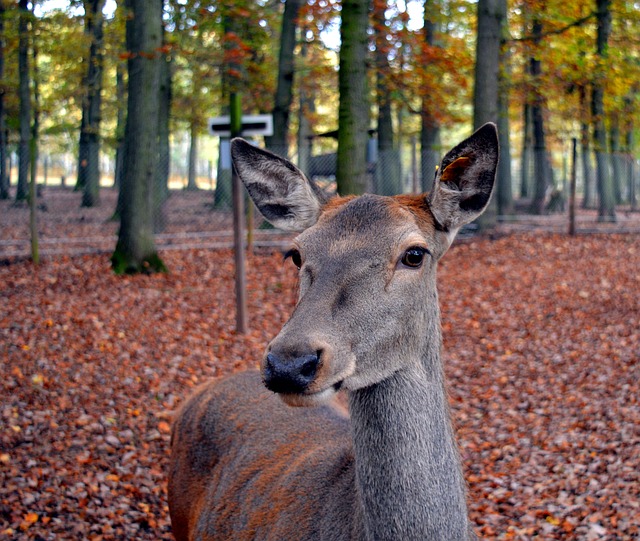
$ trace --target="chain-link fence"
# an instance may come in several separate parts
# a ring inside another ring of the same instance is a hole
[[[159,249],[186,248],[221,248],[233,246],[230,158],[220,153],[220,138],[200,137],[195,152],[187,136],[172,138],[169,175],[158,175],[166,183],[156,221],[156,241]],[[38,226],[42,254],[106,252],[113,250],[118,229],[117,208],[116,157],[103,156],[100,166],[102,175],[99,204],[93,208],[82,207],[82,191],[76,187],[77,158],[71,154],[49,154],[41,152],[38,163]],[[571,168],[569,152],[544,156],[545,165],[542,214],[532,215],[536,193],[536,162],[534,154],[523,154],[512,161],[512,206],[500,212],[499,221],[512,229],[539,227],[555,230],[566,230]],[[631,211],[638,207],[640,166],[627,155],[607,156],[608,174],[612,177],[616,201],[619,205],[616,223],[606,228],[598,222],[595,160],[591,157],[579,155],[576,170],[578,202],[578,226],[584,231],[608,230],[640,232],[640,215]],[[384,195],[419,192],[429,188],[433,178],[421,172],[421,156],[417,137],[406,136],[397,141],[395,150],[378,152],[376,137],[371,137],[367,147],[367,191]],[[328,192],[336,191],[337,141],[330,137],[310,138],[304,149],[291,147],[288,158]],[[27,205],[8,200],[0,202],[1,216],[0,258],[28,255],[30,234]],[[248,240],[255,248],[281,246],[289,237],[266,223],[251,205],[247,205]],[[12,155],[11,196],[16,194],[16,156]]]

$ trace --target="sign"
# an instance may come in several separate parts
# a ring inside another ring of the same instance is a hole
[[[269,114],[261,115],[243,115],[241,121],[241,136],[259,136],[257,135],[269,136],[273,135],[273,116]],[[230,120],[230,115],[217,117],[208,119],[208,130],[211,135],[221,137],[231,137]]]

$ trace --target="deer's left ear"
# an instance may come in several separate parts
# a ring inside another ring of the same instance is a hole
[[[433,189],[427,197],[427,202],[438,225],[445,231],[455,232],[458,228],[476,219],[487,207],[493,190],[499,155],[497,129],[495,124],[487,123],[445,155],[437,172]]]

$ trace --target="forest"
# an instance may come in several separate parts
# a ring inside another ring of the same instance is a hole
[[[228,207],[231,197],[230,168],[211,149],[224,154],[225,144],[207,135],[207,118],[228,114],[231,94],[240,95],[242,114],[272,113],[274,134],[265,138],[266,147],[293,159],[310,176],[329,178],[341,194],[369,192],[388,194],[429,189],[436,163],[449,141],[490,120],[500,125],[501,155],[498,190],[483,226],[516,212],[542,214],[565,206],[568,195],[573,138],[578,146],[577,188],[581,207],[596,209],[599,221],[615,221],[618,204],[637,209],[637,142],[640,73],[639,6],[632,0],[595,0],[591,2],[562,2],[558,0],[432,0],[406,2],[389,0],[291,0],[284,2],[241,0],[230,5],[193,1],[160,0],[40,2],[2,0],[0,75],[0,197],[29,200],[29,183],[66,183],[82,193],[82,207],[100,206],[103,187],[115,187],[119,194],[113,216],[121,219],[120,242],[128,230],[147,231],[135,250],[144,260],[154,254],[153,233],[162,229],[162,208],[174,188],[202,187],[202,147],[207,146],[207,188],[214,190],[213,209]],[[185,183],[175,184],[175,171],[184,171]]]
[[[167,491],[172,420],[188,395],[207,380],[258,367],[264,351],[297,306],[296,268],[282,257],[288,238],[247,210],[246,291],[248,326],[239,333],[234,290],[235,254],[230,248],[233,182],[227,138],[209,135],[208,119],[229,115],[237,134],[240,114],[272,114],[273,135],[253,141],[289,158],[326,192],[394,194],[429,191],[442,154],[487,121],[498,124],[501,150],[497,184],[489,209],[468,235],[461,234],[438,266],[437,292],[442,314],[443,359],[449,402],[464,475],[471,527],[480,539],[618,540],[640,537],[640,407],[638,387],[640,364],[640,216],[638,212],[640,87],[640,4],[634,0],[239,0],[215,3],[198,0],[0,0],[0,451],[0,538],[14,541],[71,540],[173,540]],[[565,234],[574,179],[577,185],[578,235]]]

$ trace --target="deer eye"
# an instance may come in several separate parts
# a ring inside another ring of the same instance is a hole
[[[406,250],[402,257],[400,261],[404,266],[412,268],[419,268],[422,264],[425,256],[428,252],[425,248],[416,246],[410,248]]]
[[[286,253],[284,257],[285,260],[289,258],[291,258],[292,261],[297,268],[300,269],[302,265],[302,261],[300,252],[297,249],[293,248],[286,252]]]

